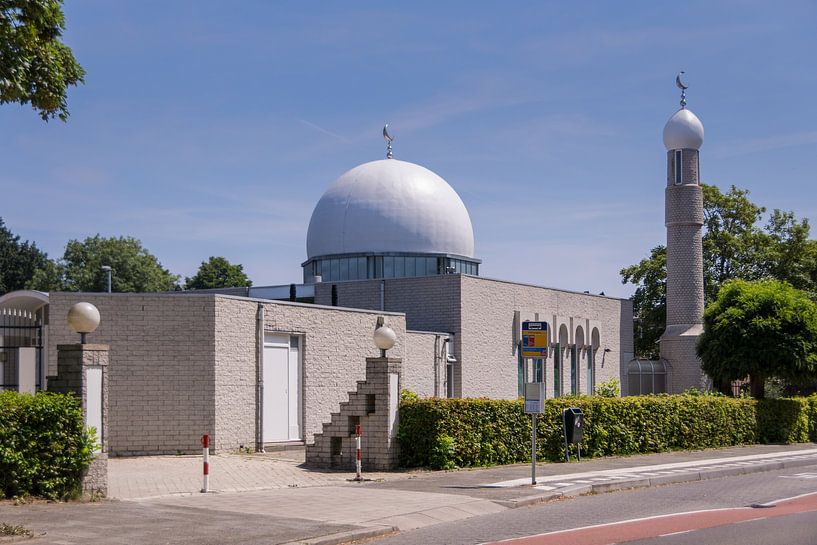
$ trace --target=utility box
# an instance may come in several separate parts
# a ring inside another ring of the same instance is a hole
[[[583,411],[579,408],[566,408],[563,413],[563,417],[565,437],[566,444],[570,444],[581,443],[583,439],[583,433],[584,425],[583,421],[584,417]]]
[[[525,404],[524,411],[527,414],[540,414],[544,412],[545,398],[545,384],[538,382],[524,383],[524,400]]]

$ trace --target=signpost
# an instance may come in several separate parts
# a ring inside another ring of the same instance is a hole
[[[531,414],[532,422],[532,437],[531,456],[532,460],[531,473],[531,484],[536,486],[536,463],[537,415],[544,412],[545,392],[545,383],[537,381],[535,368],[533,374],[534,382],[524,382],[525,403],[524,410],[526,414]],[[548,324],[544,321],[523,321],[522,326],[521,356],[523,360],[532,359],[547,359],[549,342],[548,333]],[[525,370],[525,381],[527,381],[527,368]],[[544,376],[544,364],[543,366],[542,377]]]
[[[532,458],[531,475],[531,484],[536,486],[536,458],[537,420],[537,414],[544,413],[545,384],[540,382],[530,382],[525,384],[525,397],[524,401],[525,405],[524,409],[526,414],[531,414],[532,420],[532,441],[531,454]]]

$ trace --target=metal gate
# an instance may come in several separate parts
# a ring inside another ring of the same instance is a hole
[[[19,390],[23,379],[24,389],[29,389],[32,381],[36,391],[42,390],[44,385],[43,368],[43,326],[41,317],[33,313],[11,309],[0,309],[0,390]]]

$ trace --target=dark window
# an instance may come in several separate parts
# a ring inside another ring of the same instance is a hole
[[[383,274],[384,278],[394,278],[394,256],[384,256],[383,259],[384,264],[383,269]]]
[[[342,437],[330,437],[330,452],[332,456],[338,456],[342,455]]]
[[[561,346],[557,343],[554,348],[554,396],[561,396]]]
[[[406,277],[405,268],[405,257],[401,256],[395,256],[394,259],[394,276],[399,278],[400,277]]]
[[[683,167],[682,163],[683,159],[683,154],[682,150],[675,150],[674,163],[675,177],[674,181],[675,185],[679,185],[683,183],[682,177],[683,171]]]

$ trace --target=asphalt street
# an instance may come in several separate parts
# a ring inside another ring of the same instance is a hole
[[[422,543],[428,545],[474,545],[596,525],[676,513],[742,507],[817,492],[817,464],[811,466],[681,484],[589,495],[511,510],[458,522],[445,523],[378,540],[377,545],[404,545]],[[770,544],[795,543],[813,545],[817,543],[817,511],[711,528],[694,532],[632,542],[668,545],[700,543]],[[621,543],[611,531],[609,543]],[[574,545],[582,545],[582,541],[574,540]],[[721,536],[734,536],[725,541]]]

